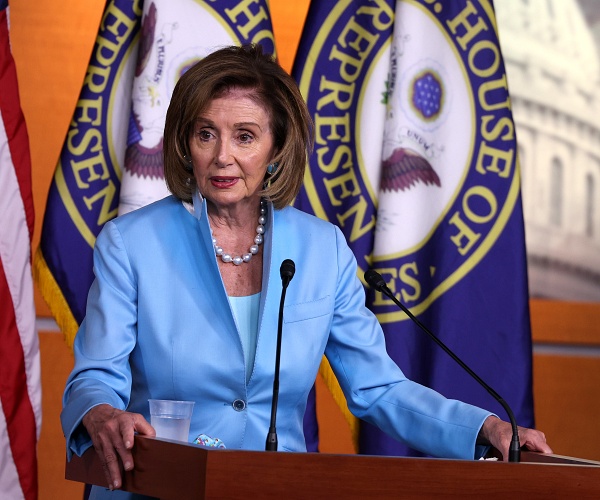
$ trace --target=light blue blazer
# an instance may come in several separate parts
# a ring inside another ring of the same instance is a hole
[[[241,340],[216,261],[204,200],[196,195],[192,209],[171,196],[107,223],[98,237],[94,252],[95,280],[89,292],[86,315],[74,342],[75,366],[66,384],[61,419],[69,453],[82,454],[92,443],[81,423],[83,415],[94,406],[103,403],[143,414],[149,421],[148,398],[196,401],[189,436],[192,441],[200,432],[222,440],[228,449],[264,450],[269,425],[275,362],[278,311],[282,287],[279,270],[283,259],[293,259],[297,269],[287,291],[284,314],[277,427],[279,451],[306,451],[302,425],[307,396],[315,380],[323,354],[328,358],[354,415],[380,427],[391,436],[435,457],[475,458],[477,433],[489,412],[445,397],[407,379],[386,353],[383,331],[374,315],[365,306],[365,297],[354,257],[338,227],[290,207],[280,210],[269,209],[264,247],[262,291],[255,363],[247,384]]]

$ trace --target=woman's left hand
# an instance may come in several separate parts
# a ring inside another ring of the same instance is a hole
[[[502,420],[494,416],[489,416],[484,422],[478,436],[501,452],[504,461],[508,460],[510,444],[512,440],[512,427],[510,423]],[[546,453],[552,453],[552,449],[547,445],[545,436],[543,432],[533,429],[518,427],[520,445],[530,451]]]

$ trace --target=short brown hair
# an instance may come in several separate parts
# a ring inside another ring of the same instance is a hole
[[[267,183],[262,195],[273,202],[275,208],[282,208],[291,203],[299,192],[304,176],[305,166],[313,144],[313,128],[312,121],[304,100],[294,79],[282,69],[270,55],[264,54],[259,44],[226,47],[210,54],[198,62],[183,74],[175,87],[166,116],[163,151],[165,180],[168,188],[177,198],[190,202],[197,187],[195,182],[188,181],[193,176],[188,161],[189,154],[188,141],[198,114],[203,112],[213,99],[221,97],[232,89],[250,89],[252,97],[268,111],[277,154],[274,160],[280,165],[273,175],[267,174]]]

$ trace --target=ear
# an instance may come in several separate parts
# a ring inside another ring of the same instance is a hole
[[[185,155],[184,154],[183,158],[185,162],[185,167],[184,167],[186,171],[191,172],[193,171],[193,165],[192,160],[189,156]]]

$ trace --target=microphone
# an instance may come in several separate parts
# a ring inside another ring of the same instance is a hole
[[[282,280],[282,284],[285,292],[285,290],[289,284],[293,277],[295,273],[295,263],[291,259],[287,259],[282,262],[280,269],[280,275]]]
[[[513,413],[511,409],[504,399],[485,382],[434,334],[421,323],[395,296],[379,273],[369,268],[364,275],[365,281],[372,287],[381,292],[391,299],[420,329],[428,335],[455,361],[491,395],[504,409],[508,415],[512,428],[512,438],[509,450],[509,462],[520,462],[520,447],[517,424]]]
[[[275,372],[274,376],[270,426],[266,440],[266,451],[277,451],[278,443],[276,428],[276,417],[279,389],[279,379],[283,317],[283,312],[285,297],[287,288],[295,273],[295,264],[291,259],[287,259],[282,262],[280,269],[280,274],[282,281],[282,290],[279,309],[277,340],[276,353]]]

